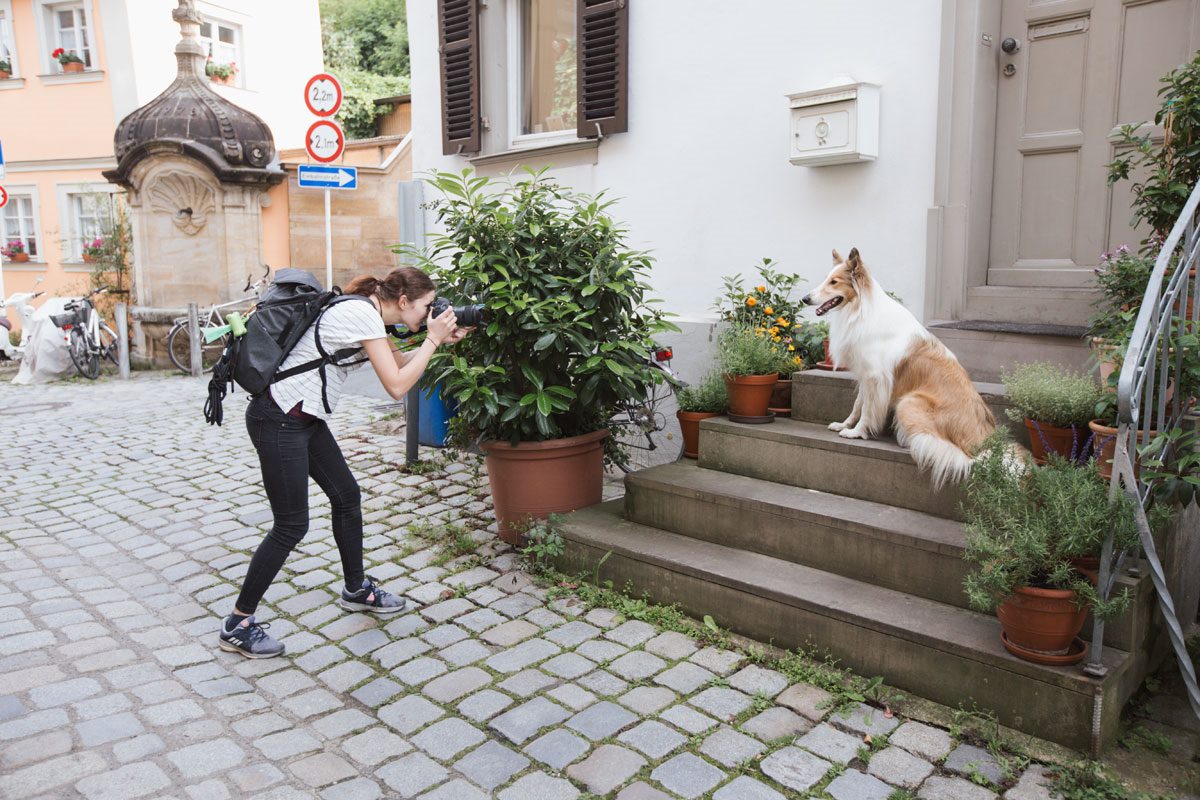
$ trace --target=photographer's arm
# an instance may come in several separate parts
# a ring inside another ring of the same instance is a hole
[[[386,339],[372,339],[362,343],[371,364],[385,390],[396,400],[402,400],[410,389],[415,385],[424,371],[437,346],[431,339],[426,339],[418,349],[404,353],[393,351]]]

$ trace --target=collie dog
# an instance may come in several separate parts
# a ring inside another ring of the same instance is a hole
[[[969,474],[977,449],[996,428],[995,419],[955,356],[898,302],[886,294],[865,267],[856,248],[844,260],[833,250],[833,269],[819,287],[801,299],[804,304],[817,306],[816,315],[829,317],[831,359],[853,371],[858,381],[857,396],[850,417],[827,426],[844,438],[872,439],[886,427],[889,411],[893,411],[898,442],[910,450],[919,468],[930,472],[935,487],[964,479]]]

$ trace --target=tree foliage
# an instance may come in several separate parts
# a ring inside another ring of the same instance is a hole
[[[387,106],[376,106],[375,99],[409,93],[409,52],[404,0],[321,0],[322,40],[326,68],[338,76],[343,85],[345,99],[337,117],[350,139],[374,137],[376,120],[391,109]]]

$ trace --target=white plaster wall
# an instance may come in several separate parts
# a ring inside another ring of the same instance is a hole
[[[303,87],[310,76],[323,70],[318,0],[196,0],[199,14],[242,25],[244,59],[239,63],[245,88],[212,85],[223,96],[261,117],[272,129],[277,149],[303,146],[306,130],[316,118],[304,107]],[[171,16],[175,0],[125,0],[129,37],[133,50],[132,74],[135,90],[116,97],[118,120],[162,93],[177,75],[174,49],[180,38],[180,28]]]
[[[706,321],[722,275],[749,270],[765,255],[807,278],[809,287],[829,269],[829,250],[859,247],[869,268],[920,317],[924,298],[926,209],[932,206],[941,0],[757,0],[737,4],[721,0],[630,0],[630,131],[602,141],[594,163],[557,170],[559,179],[586,191],[605,189],[622,198],[614,213],[629,224],[634,245],[653,249],[658,263],[652,280],[659,296],[686,321]],[[877,162],[816,168],[788,164],[789,110],[785,94],[821,86],[840,73],[882,85],[880,154]],[[414,173],[433,168],[462,170],[467,160],[441,155],[436,4],[431,0],[408,0],[413,72]],[[483,15],[500,17],[511,0],[490,0]],[[504,108],[483,108],[484,116],[503,115]],[[483,54],[486,63],[504,54]]]

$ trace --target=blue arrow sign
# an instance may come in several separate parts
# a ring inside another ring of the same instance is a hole
[[[5,162],[3,152],[2,142],[0,142],[0,179],[4,178],[6,173]]]
[[[357,189],[357,168],[348,166],[299,165],[298,170],[298,185],[303,188],[311,188],[353,190]]]

